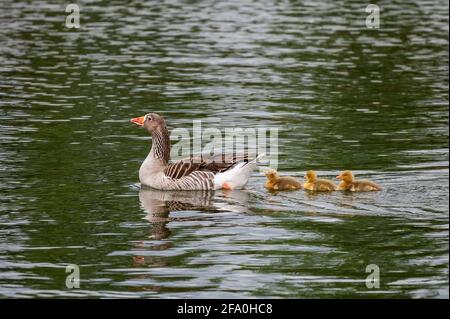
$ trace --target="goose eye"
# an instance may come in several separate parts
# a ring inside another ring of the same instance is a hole
[[[147,120],[152,121],[152,117],[151,116],[147,116]]]

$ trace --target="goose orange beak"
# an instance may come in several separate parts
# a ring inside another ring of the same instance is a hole
[[[140,126],[143,126],[145,118],[145,116],[141,116],[141,117],[132,118],[130,121],[130,122]]]

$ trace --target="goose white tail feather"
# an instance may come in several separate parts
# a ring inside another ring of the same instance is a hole
[[[242,162],[238,163],[232,168],[224,172],[216,174],[214,177],[214,189],[220,189],[224,188],[229,189],[240,189],[244,188],[257,164],[257,162],[265,155],[264,153],[259,155],[253,160],[249,162]]]

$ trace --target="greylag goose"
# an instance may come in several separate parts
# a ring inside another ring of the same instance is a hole
[[[340,184],[339,184],[337,189],[340,190],[347,190],[357,192],[375,191],[379,191],[382,190],[380,186],[373,182],[365,180],[355,180],[352,172],[350,171],[342,171],[336,178],[341,180]]]
[[[336,186],[332,181],[325,179],[318,179],[317,176],[316,172],[312,170],[308,170],[305,176],[306,181],[303,185],[304,190],[317,191],[332,191],[336,190]]]
[[[250,161],[246,155],[233,155],[221,154],[217,156],[206,156],[194,157],[174,162],[170,162],[170,153],[171,147],[169,134],[163,117],[155,113],[150,113],[143,116],[131,119],[130,122],[134,123],[146,129],[152,135],[152,146],[148,155],[142,164],[139,171],[139,177],[141,184],[157,189],[164,190],[206,190],[229,189],[242,189],[247,183],[249,178],[257,164],[257,160],[263,156],[262,154]]]

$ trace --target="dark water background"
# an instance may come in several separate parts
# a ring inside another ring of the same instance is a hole
[[[448,45],[448,1],[380,1],[381,25],[379,30],[365,29],[366,3],[358,1],[126,1],[81,1],[81,29],[66,29],[63,1],[0,1],[0,297],[300,297],[365,297],[440,298],[449,296]],[[149,148],[148,136],[128,123],[128,119],[152,111],[164,115],[171,129],[178,127],[190,128],[193,120],[202,120],[204,127],[279,127],[280,172],[300,177],[311,167],[330,179],[342,169],[352,169],[360,176],[375,180],[385,188],[382,192],[359,194],[310,194],[303,192],[271,194],[263,189],[264,176],[253,175],[246,191],[182,194],[163,193],[139,188],[137,171]],[[79,264],[81,271],[81,288],[70,290],[65,287],[66,264]],[[365,284],[366,266],[373,263],[380,267],[380,289],[368,289]]]

